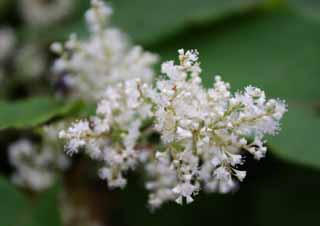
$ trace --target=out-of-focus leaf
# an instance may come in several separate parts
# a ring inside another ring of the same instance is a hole
[[[137,184],[137,178],[129,178],[128,187],[122,191],[121,191],[119,203],[121,203],[121,210],[123,213],[123,217],[114,219],[117,225],[164,226],[183,226],[208,225],[208,219],[212,219],[215,224],[222,224],[226,226],[231,225],[248,225],[248,220],[249,216],[246,214],[251,203],[244,203],[246,197],[241,193],[224,195],[220,194],[201,194],[195,197],[194,203],[181,205],[174,202],[170,202],[165,204],[153,212],[147,205],[147,192],[142,184]],[[242,216],[241,219],[236,216]],[[226,217],[231,215],[234,217]]]
[[[13,128],[20,128],[33,127],[46,122],[54,117],[61,116],[65,115],[77,109],[79,104],[77,102],[67,103],[62,102],[50,97],[34,97],[28,99],[16,101],[17,102],[8,102],[0,101],[0,129]]]
[[[119,0],[115,0],[111,2],[115,12],[112,20],[123,29],[130,34],[132,38],[140,43],[153,43],[158,40],[177,33],[188,28],[192,27],[196,24],[207,24],[205,23],[221,20],[235,14],[246,12],[251,9],[261,6],[267,0],[204,0],[200,2],[197,0],[164,0],[160,1],[156,0],[137,0],[133,1]]]
[[[170,43],[164,43],[152,50],[162,52],[162,60],[176,59],[176,50],[180,48],[194,48],[199,49],[203,72],[204,85],[211,86],[214,74],[221,74],[224,80],[229,81],[235,90],[251,84],[264,89],[269,97],[278,97],[289,101],[289,111],[286,115],[283,124],[283,130],[278,138],[271,140],[270,144],[277,147],[272,151],[286,159],[303,164],[320,167],[319,136],[319,121],[316,116],[312,116],[312,104],[320,100],[320,67],[319,63],[320,55],[320,29],[319,24],[288,10],[281,9],[276,11],[268,12],[253,16],[240,18],[218,26],[211,26],[203,30],[196,30],[192,32],[183,34],[180,38]],[[298,106],[290,108],[292,104]]]
[[[25,210],[27,206],[27,202],[23,195],[16,190],[15,187],[11,186],[4,178],[0,177],[0,200],[1,198],[0,207],[0,225],[9,226],[14,226],[21,225],[21,223],[25,220],[26,214]]]
[[[266,226],[272,225],[276,226],[291,225],[289,226],[314,225],[319,221],[319,202],[320,196],[319,191],[320,187],[319,178],[319,173],[309,169],[302,169],[296,166],[286,167],[283,165],[274,164],[266,174],[267,175],[260,175],[262,178],[255,186],[252,190],[252,194],[254,202],[254,206],[251,213],[255,220],[253,225]]]
[[[314,20],[320,22],[320,1],[318,0],[288,0],[289,3],[292,7],[293,8],[302,15],[306,17]]]
[[[204,24],[219,21],[235,14],[241,14],[262,6],[271,0],[205,0],[200,3],[196,0],[178,0],[174,1],[168,0],[161,1],[155,0],[137,0],[133,1],[117,0],[110,0],[111,4],[115,12],[112,17],[112,22],[128,33],[131,38],[139,43],[148,44],[161,40],[193,26],[197,24]],[[76,3],[76,10],[77,14],[72,19],[65,22],[62,26],[59,24],[44,28],[30,27],[26,27],[19,32],[21,39],[36,40],[46,43],[49,43],[53,41],[66,39],[72,33],[76,33],[81,37],[87,34],[84,21],[84,10],[89,7],[89,1],[82,0]]]
[[[33,209],[31,210],[32,212],[31,217],[32,215],[30,226],[60,226],[62,225],[59,208],[58,203],[58,195],[61,188],[59,184],[57,184],[51,188],[47,191],[46,191],[37,198],[37,202]]]
[[[86,36],[87,32],[85,28],[85,23],[83,18],[80,18],[76,21],[67,22],[63,25],[58,24],[56,25],[52,25],[48,27],[44,28],[30,27],[25,27],[19,31],[18,32],[18,36],[19,36],[21,40],[26,40],[30,42],[37,42],[43,44],[50,44],[55,41],[62,41],[68,39],[70,35],[74,33],[81,37]]]
[[[216,225],[232,226],[237,225],[269,226],[300,225],[316,225],[318,221],[319,206],[318,206],[320,183],[317,181],[320,175],[318,171],[282,162],[268,154],[267,160],[259,162],[249,158],[246,165],[248,174],[244,182],[240,183],[239,190],[234,193],[222,194],[206,194],[200,193],[191,204],[181,206],[173,202],[164,205],[150,214],[150,210],[146,208],[147,193],[143,188],[142,184],[138,185],[136,178],[129,178],[129,187],[120,192],[120,200],[117,200],[117,204],[120,203],[119,209],[114,209],[114,221],[119,225],[162,226],[160,225],[175,226]],[[123,213],[119,218],[120,208]]]
[[[11,185],[2,177],[0,177],[0,196],[1,200],[0,205],[0,209],[1,213],[0,218],[0,225],[7,226],[44,226],[42,225],[51,226],[58,226],[62,225],[59,212],[58,201],[57,197],[60,190],[60,185],[58,184],[47,191],[45,191],[38,197],[32,201],[25,198],[21,192],[17,191],[15,187]]]
[[[298,106],[294,103],[289,105],[289,111],[283,121],[283,127],[280,133],[276,136],[271,138],[270,141],[274,150],[278,155],[284,159],[294,162],[305,164],[316,167],[320,168],[320,143],[319,139],[320,131],[320,117],[313,111],[306,106]]]
[[[96,111],[96,103],[84,103],[80,106],[82,107],[79,107],[79,111],[77,111],[76,117],[89,117],[95,115]]]
[[[320,68],[319,64],[320,52],[320,30],[318,25],[305,20],[299,16],[289,12],[283,11],[276,11],[254,16],[238,18],[238,20],[231,21],[220,26],[213,26],[183,34],[180,38],[168,43],[164,43],[160,46],[156,46],[152,49],[161,53],[162,60],[177,59],[177,49],[181,48],[190,49],[197,48],[200,52],[200,59],[203,70],[203,78],[205,86],[210,87],[216,74],[221,74],[226,81],[230,82],[234,89],[236,90],[250,84],[263,88],[269,96],[274,96],[287,99],[293,99],[299,101],[317,101],[320,97],[320,91],[318,85],[320,81]]]
[[[192,27],[196,24],[204,24],[221,20],[229,17],[235,14],[240,14],[259,7],[271,0],[205,0],[200,3],[196,0],[174,0],[176,1],[166,0],[161,1],[155,0],[137,0],[133,1],[119,0],[110,0],[111,4],[114,9],[114,13],[111,21],[129,34],[132,39],[140,43],[149,44],[168,37],[188,28]],[[20,33],[20,38],[32,40],[40,40],[45,43],[49,43],[53,41],[66,39],[72,33],[76,33],[81,37],[87,34],[85,26],[83,13],[89,6],[88,1],[77,1],[76,8],[77,15],[72,20],[68,21],[62,26],[58,24],[48,28],[35,28],[25,27]]]

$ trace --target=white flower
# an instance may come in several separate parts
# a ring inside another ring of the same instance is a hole
[[[63,171],[69,167],[70,162],[62,151],[58,141],[57,132],[61,125],[55,125],[57,126],[43,128],[43,138],[42,143],[38,144],[27,139],[21,139],[11,144],[8,150],[10,164],[14,165],[15,171],[12,176],[12,181],[17,185],[31,189],[35,191],[40,191],[49,188],[54,182],[59,171]]]
[[[243,181],[243,180],[246,176],[246,171],[241,171],[233,169],[234,173],[235,171],[235,176],[240,180],[238,181]]]
[[[63,44],[53,43],[51,49],[57,53],[60,57],[54,64],[53,69],[56,73],[63,73],[67,72],[70,77],[70,85],[74,95],[83,99],[92,100],[96,100],[100,98],[108,85],[113,85],[123,81],[139,78],[144,82],[149,83],[153,80],[154,74],[153,66],[157,61],[157,56],[148,52],[143,50],[140,46],[132,46],[125,34],[118,29],[109,26],[109,22],[112,11],[111,7],[100,0],[91,0],[91,7],[86,13],[86,19],[90,33],[88,39],[79,41],[75,35],[70,35],[70,40]]]
[[[106,5],[103,1],[99,0],[91,0],[91,3],[92,7],[86,12],[85,17],[88,24],[89,28],[93,32],[98,32],[103,30],[106,22],[108,21],[112,13],[112,8],[108,5]]]
[[[178,127],[177,130],[177,134],[180,139],[184,139],[191,138],[192,136],[192,132],[191,132],[188,130],[186,130],[180,127]]]
[[[150,161],[150,158],[145,168],[148,173],[150,178],[148,182],[146,182],[146,188],[150,191],[149,200],[149,205],[153,208],[157,208],[161,206],[165,202],[171,200],[176,200],[179,196],[179,194],[176,194],[173,189],[177,184],[177,175],[175,169],[171,165],[171,160],[169,155],[165,152],[156,152],[154,161]]]
[[[201,71],[198,60],[198,52],[194,50],[189,51],[179,50],[179,56],[180,64],[175,65],[172,60],[161,65],[163,74],[153,87],[140,81],[121,82],[117,85],[107,87],[105,94],[98,104],[96,120],[91,119],[88,123],[93,126],[85,133],[74,137],[73,126],[63,132],[63,137],[67,139],[70,145],[74,140],[78,142],[78,147],[84,146],[90,149],[90,143],[95,143],[100,146],[103,153],[105,166],[100,173],[100,177],[107,180],[111,187],[123,187],[126,181],[123,177],[125,171],[135,168],[137,164],[144,164],[148,177],[146,188],[150,191],[149,204],[152,208],[156,208],[166,201],[175,201],[180,204],[192,202],[202,187],[207,191],[225,193],[234,190],[237,186],[237,181],[243,181],[246,175],[246,171],[241,171],[236,168],[244,163],[243,152],[247,151],[257,159],[264,157],[266,150],[263,139],[266,134],[275,135],[279,129],[279,122],[286,110],[286,104],[282,101],[272,99],[268,101],[263,90],[250,86],[246,87],[244,92],[230,93],[230,85],[217,76],[212,88],[206,89],[202,87],[200,75]],[[149,132],[156,132],[160,134],[161,138],[160,144],[149,143],[147,139]],[[141,144],[149,147],[149,153],[141,163],[139,155],[145,152],[140,149]],[[143,129],[143,123],[146,119],[150,121],[150,125]]]
[[[101,178],[107,180],[109,187],[124,187],[126,184],[126,179],[122,176],[127,170],[134,169],[140,160],[145,158],[145,154],[146,148],[142,147],[141,150],[137,145],[138,140],[141,136],[140,131],[143,122],[149,114],[145,110],[139,111],[139,109],[150,109],[147,104],[140,101],[142,97],[138,89],[139,81],[132,80],[117,85],[108,87],[98,104],[96,113],[97,115],[88,120],[82,120],[73,124],[67,129],[60,132],[60,137],[67,140],[66,150],[68,154],[77,153],[82,147],[91,158],[103,162],[103,166],[99,174]]]
[[[91,131],[89,127],[89,122],[85,121],[80,121],[75,123],[70,127],[69,127],[67,131],[61,131],[59,134],[59,138],[69,139],[70,141],[67,146],[66,144],[67,153],[70,155],[71,155],[78,152],[78,149],[85,145],[86,143],[83,137],[84,137],[90,134]]]
[[[182,198],[185,197],[186,197],[187,204],[193,202],[192,194],[198,189],[197,186],[190,184],[192,183],[186,182],[186,183],[180,184],[173,188],[173,192],[179,195],[179,196],[176,200],[177,203],[182,204],[183,204]]]

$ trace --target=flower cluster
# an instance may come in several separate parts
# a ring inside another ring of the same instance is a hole
[[[53,69],[58,73],[65,73],[69,75],[68,83],[75,92],[73,93],[83,98],[95,100],[101,96],[106,86],[132,78],[138,78],[147,83],[153,80],[154,73],[153,66],[157,60],[157,56],[145,51],[139,46],[132,46],[125,35],[119,29],[108,26],[110,17],[112,13],[111,7],[100,0],[91,0],[91,8],[87,11],[85,16],[90,33],[88,40],[78,40],[75,34],[71,35],[70,39],[63,45],[55,42],[52,46],[52,50],[61,56],[54,64]]]
[[[286,106],[283,101],[271,99],[267,101],[264,92],[257,88],[249,86],[242,92],[231,94],[229,84],[222,81],[220,76],[216,76],[213,87],[207,90],[202,87],[200,75],[201,71],[198,61],[198,52],[179,50],[180,65],[175,65],[173,61],[166,62],[162,66],[162,72],[167,79],[159,80],[156,85],[156,90],[151,98],[155,106],[155,128],[161,135],[165,147],[164,151],[156,153],[160,158],[156,167],[160,167],[159,174],[170,174],[172,179],[167,185],[166,192],[170,191],[168,196],[176,198],[177,203],[181,203],[185,197],[187,203],[193,201],[192,196],[198,193],[202,184],[207,191],[229,192],[235,187],[235,179],[242,181],[246,175],[245,171],[237,170],[237,166],[243,164],[242,151],[246,151],[254,155],[256,159],[262,158],[266,152],[263,139],[264,135],[269,134],[274,135],[279,129],[279,122],[286,110]],[[158,186],[151,195],[154,203],[161,204],[165,199],[160,195],[155,195],[160,192]],[[166,172],[167,168],[171,169],[172,173]],[[165,166],[166,170],[162,171]],[[168,166],[168,158],[170,163]]]
[[[97,115],[89,120],[82,120],[75,123],[67,130],[60,132],[60,137],[67,140],[66,150],[71,154],[83,149],[94,159],[100,160],[104,165],[100,171],[100,177],[107,180],[110,187],[122,187],[127,183],[123,175],[127,170],[132,169],[139,163],[143,165],[149,178],[145,187],[150,191],[149,202],[150,206],[156,208],[166,201],[173,200],[181,204],[185,201],[189,204],[203,187],[206,191],[227,193],[236,186],[237,181],[243,181],[247,172],[239,170],[238,166],[244,163],[243,153],[247,152],[253,155],[258,160],[265,156],[266,151],[264,136],[269,135],[275,135],[279,130],[279,121],[287,110],[286,105],[283,101],[274,99],[267,100],[263,90],[250,86],[246,87],[243,91],[232,94],[230,90],[230,85],[217,76],[212,88],[206,89],[202,87],[200,75],[201,71],[197,51],[184,51],[182,48],[179,52],[179,64],[169,61],[162,64],[162,76],[156,83],[155,88],[141,81],[129,81],[108,87],[97,106]],[[145,139],[150,132],[157,132],[161,137],[161,142],[155,144]],[[143,125],[147,120],[150,124]]]
[[[151,105],[146,104],[140,101],[140,94],[136,87],[136,81],[128,81],[115,86],[108,87],[97,108],[97,115],[89,120],[82,120],[75,123],[67,130],[60,132],[60,137],[68,140],[69,142],[66,146],[67,153],[71,154],[76,153],[81,147],[86,146],[86,151],[92,159],[100,160],[103,164],[99,174],[102,179],[107,179],[110,187],[122,187],[126,185],[126,180],[123,176],[124,172],[135,167],[139,161],[140,154],[144,152],[142,147],[139,149],[137,142],[140,136],[140,128],[144,121],[150,114]]]
[[[40,191],[46,189],[51,186],[54,182],[58,172],[67,169],[69,165],[69,160],[65,154],[60,152],[61,147],[57,139],[57,135],[58,128],[52,127],[43,127],[43,139],[42,144],[38,144],[28,139],[21,139],[11,144],[8,151],[10,163],[14,166],[15,170],[14,174],[12,176],[12,180],[16,185],[30,189],[34,191]]]

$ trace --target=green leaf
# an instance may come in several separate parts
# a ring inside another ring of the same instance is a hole
[[[203,72],[203,80],[206,87],[211,86],[214,74],[221,74],[224,80],[230,82],[235,91],[249,84],[262,88],[269,97],[277,97],[289,101],[289,110],[283,122],[283,130],[277,138],[271,140],[270,144],[275,146],[274,153],[294,162],[320,168],[320,159],[319,120],[312,112],[312,103],[317,103],[320,98],[320,66],[319,62],[320,56],[320,29],[319,24],[293,12],[283,9],[271,11],[267,11],[258,15],[247,17],[242,17],[217,26],[209,26],[202,30],[200,29],[182,35],[174,41],[165,43],[160,46],[155,46],[152,51],[160,51],[163,60],[176,59],[176,50],[180,48],[188,49],[193,48],[199,49]]]
[[[229,17],[235,14],[240,14],[260,7],[270,0],[207,0],[201,1],[201,5],[197,0],[174,0],[176,1],[166,0],[161,1],[155,0],[138,0],[134,1],[116,0],[118,1],[110,0],[111,4],[114,9],[114,13],[112,18],[112,22],[128,33],[132,39],[140,43],[149,44],[166,38],[196,25],[219,21]],[[73,19],[68,21],[62,26],[59,24],[44,28],[26,27],[19,32],[22,39],[35,40],[40,40],[45,43],[49,43],[53,41],[66,39],[72,33],[77,33],[80,37],[88,34],[85,27],[84,14],[85,9],[89,7],[88,1],[81,0],[77,2],[76,6],[78,10],[73,10],[78,12]]]
[[[294,9],[302,15],[310,19],[320,22],[320,1],[316,0],[290,0],[289,2],[292,8]]]
[[[61,187],[59,183],[54,186],[47,191],[45,191],[38,196],[35,200],[28,199],[20,192],[13,186],[7,182],[5,178],[0,177],[0,199],[1,197],[0,208],[1,214],[0,221],[0,225],[7,226],[44,226],[42,225],[51,226],[62,226],[58,204],[58,194],[61,189]]]
[[[255,220],[255,225],[264,226],[277,225],[281,226],[288,225],[292,226],[311,225],[317,225],[319,221],[319,202],[320,196],[319,191],[320,187],[319,178],[319,173],[312,170],[295,166],[285,167],[285,165],[279,165],[275,162],[273,165],[265,175],[259,175],[264,178],[255,184],[251,194],[254,201],[254,205],[251,213]]]
[[[203,70],[203,78],[205,86],[210,87],[213,81],[214,75],[221,74],[224,79],[231,83],[232,87],[236,90],[250,84],[263,88],[269,96],[273,96],[288,99],[314,101],[320,99],[320,91],[318,87],[320,80],[320,67],[318,62],[320,55],[320,30],[318,25],[305,20],[299,16],[289,12],[283,11],[278,11],[274,12],[268,12],[256,16],[239,18],[219,26],[210,26],[203,30],[196,30],[191,33],[185,33],[173,42],[164,43],[160,46],[156,46],[152,49],[161,52],[162,60],[177,59],[177,49],[182,48],[188,49],[195,48],[200,51],[200,59]]]
[[[51,226],[62,226],[62,225],[59,208],[58,203],[58,195],[61,189],[61,188],[60,184],[57,184],[51,188],[43,193],[38,197],[37,198],[37,202],[35,206],[33,207],[31,215],[32,216],[30,226],[44,226],[42,225]]]
[[[112,20],[131,36],[136,41],[140,43],[149,44],[175,34],[183,30],[185,30],[195,25],[218,21],[236,14],[246,12],[262,5],[267,0],[204,0],[200,2],[196,0],[164,0],[160,1],[156,0],[137,0],[133,2],[124,0],[117,0],[115,1],[111,1],[114,8],[114,16]]]
[[[320,143],[319,139],[320,129],[320,117],[316,113],[316,112],[306,106],[300,106],[294,103],[290,104],[289,102],[289,111],[284,118],[283,123],[283,127],[280,133],[276,136],[271,138],[270,142],[276,154],[283,159],[298,163],[316,167],[320,168],[320,158],[319,147]]]
[[[0,225],[7,226],[15,226],[20,225],[19,223],[23,222],[25,217],[25,210],[27,206],[27,201],[24,196],[20,193],[12,186],[2,177],[0,177],[0,200],[1,198],[0,207],[0,211],[1,215],[0,220]]]
[[[75,110],[78,106],[77,102],[70,103],[66,103],[58,101],[53,98],[49,97],[34,97],[28,99],[11,102],[0,101],[0,129],[13,128],[22,128],[33,127],[46,122],[54,117],[62,116],[67,114]]]
[[[253,159],[249,158],[248,172],[247,178],[239,184],[239,190],[233,193],[223,194],[216,194],[200,192],[195,198],[194,202],[190,204],[181,206],[173,202],[165,204],[151,214],[149,209],[146,208],[146,203],[148,192],[143,189],[143,180],[139,184],[139,179],[135,177],[129,177],[129,182],[128,187],[122,191],[113,191],[112,197],[117,198],[115,202],[119,206],[110,213],[116,215],[121,211],[123,218],[115,218],[114,225],[122,225],[159,226],[163,225],[170,226],[183,226],[206,225],[210,222],[214,221],[213,225],[236,226],[248,225],[261,226],[281,226],[288,225],[292,226],[309,225],[317,225],[319,220],[319,202],[320,196],[319,192],[320,186],[318,182],[320,172],[308,168],[286,163],[275,158],[269,154],[265,160],[258,162]]]
[[[139,179],[134,177],[129,179],[130,182],[127,188],[118,193],[119,200],[117,200],[117,204],[120,205],[123,216],[122,218],[117,218],[115,224],[120,225],[163,226],[183,226],[208,225],[208,219],[214,218],[215,225],[222,225],[226,226],[231,225],[248,225],[247,218],[248,209],[243,209],[243,199],[242,194],[238,193],[235,195],[210,194],[201,192],[200,195],[196,196],[194,203],[181,205],[174,202],[169,202],[163,205],[158,209],[151,213],[146,203],[148,199],[148,193],[144,188],[142,180],[138,185]],[[229,217],[231,213],[233,217]],[[246,222],[243,224],[240,222]]]
[[[20,30],[18,32],[18,36],[21,40],[31,42],[38,42],[36,43],[41,44],[45,45],[50,44],[56,41],[63,41],[69,38],[70,35],[74,33],[81,37],[86,36],[87,32],[85,28],[85,23],[83,18],[80,18],[75,21],[71,21],[67,22],[62,26],[61,24],[55,24],[48,27],[43,28],[35,27],[24,27]]]

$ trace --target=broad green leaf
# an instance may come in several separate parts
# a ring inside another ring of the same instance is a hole
[[[156,0],[137,0],[133,1],[119,0],[105,1],[110,3],[114,9],[114,13],[111,20],[116,25],[128,33],[132,39],[140,43],[152,43],[176,34],[195,25],[200,25],[212,22],[216,22],[230,17],[235,14],[240,14],[257,8],[271,0],[205,0],[200,3],[196,0],[164,0],[160,1]],[[62,26],[60,24],[52,26],[48,28],[38,28],[26,27],[20,32],[20,36],[24,39],[29,39],[34,40],[40,38],[44,43],[52,41],[66,39],[72,33],[76,33],[80,36],[87,34],[84,21],[84,10],[89,7],[88,1],[83,0],[76,3],[77,11],[76,15],[73,19],[68,21]]]
[[[77,117],[81,117],[81,118],[85,117],[89,117],[95,115],[96,111],[96,103],[83,103],[81,104],[83,105],[79,106],[79,110],[75,116]]]
[[[197,0],[161,0],[137,0],[133,1],[119,0],[111,1],[114,11],[113,21],[125,31],[136,41],[140,43],[148,44],[178,33],[179,32],[195,26],[217,21],[227,18],[235,14],[246,12],[262,5],[267,0],[203,0],[200,2]]]
[[[28,199],[12,185],[7,182],[5,178],[0,177],[0,199],[1,197],[0,208],[1,214],[0,221],[0,225],[7,226],[44,226],[42,225],[51,226],[62,226],[58,204],[58,193],[61,188],[59,184],[40,194],[35,200],[31,199]]]
[[[282,165],[273,164],[273,167],[270,167],[268,172],[263,175],[258,175],[263,178],[256,184],[252,190],[253,207],[251,213],[254,218],[255,225],[264,226],[281,226],[288,225],[292,226],[311,225],[317,225],[319,221],[319,204],[320,196],[319,191],[320,187],[319,178],[319,172],[304,168],[300,168],[296,166],[286,167]]]
[[[73,111],[78,107],[78,103],[75,102],[71,103],[66,103],[58,101],[53,98],[49,97],[35,97],[27,99],[11,102],[0,101],[0,129],[13,128],[20,128],[33,127],[46,122],[54,117],[62,116],[67,114]]]
[[[0,200],[1,198],[0,207],[0,211],[1,215],[0,220],[0,225],[7,226],[16,226],[21,224],[25,219],[26,215],[25,211],[27,207],[27,201],[23,195],[17,191],[15,187],[11,186],[3,177],[0,177]]]
[[[151,213],[146,203],[148,199],[148,193],[145,189],[142,182],[138,184],[138,178],[129,178],[128,187],[118,194],[120,200],[116,203],[121,205],[121,209],[123,212],[123,218],[115,219],[117,225],[163,226],[183,226],[206,225],[211,221],[214,221],[214,225],[222,225],[226,226],[231,225],[247,225],[248,219],[247,209],[243,209],[244,193],[240,193],[224,195],[220,194],[210,194],[201,192],[195,199],[193,203],[189,204],[180,205],[174,202],[169,202],[165,204]],[[229,217],[231,213],[233,217]]]
[[[318,171],[282,162],[269,155],[266,160],[258,162],[250,158],[247,178],[243,182],[239,184],[239,190],[233,193],[224,194],[206,194],[200,193],[191,204],[181,206],[173,202],[164,205],[152,213],[146,207],[147,193],[143,188],[142,181],[139,185],[136,178],[129,178],[128,188],[120,192],[115,191],[113,197],[120,197],[117,200],[118,209],[113,210],[115,215],[121,210],[124,218],[115,218],[117,225],[124,225],[159,226],[163,225],[170,226],[183,226],[206,225],[212,222],[213,225],[235,226],[233,225],[274,226],[318,225],[319,206],[318,204],[320,197],[319,191],[320,187],[318,180],[320,175]]]
[[[319,139],[320,131],[320,115],[318,114],[307,106],[300,106],[294,103],[290,104],[289,102],[289,111],[284,118],[283,123],[283,127],[280,133],[276,136],[271,138],[270,141],[272,147],[279,156],[284,159],[287,160],[316,167],[320,167],[320,143]]]
[[[61,218],[59,209],[58,200],[58,195],[61,189],[61,188],[60,184],[57,184],[51,188],[47,191],[43,192],[38,198],[37,196],[37,201],[33,208],[32,207],[31,219],[31,223],[27,226],[44,226],[42,225],[51,226],[62,226]]]
[[[319,119],[312,112],[312,103],[317,103],[320,98],[320,66],[319,62],[320,56],[320,29],[319,24],[293,12],[282,9],[263,13],[255,16],[239,18],[217,26],[210,26],[203,30],[199,29],[182,35],[174,41],[165,43],[160,46],[154,46],[153,50],[162,53],[162,60],[176,59],[176,50],[180,48],[194,48],[199,49],[203,72],[203,78],[205,86],[211,86],[214,74],[221,74],[224,80],[230,82],[233,89],[237,90],[251,84],[264,89],[268,97],[277,97],[287,100],[289,104],[289,110],[283,122],[283,129],[278,137],[270,142],[271,146],[275,145],[274,153],[278,154],[284,158],[292,161],[320,168],[319,135]],[[291,108],[291,105],[297,106]]]
[[[192,32],[183,34],[177,39],[172,42],[163,43],[163,45],[153,47],[154,51],[161,52],[162,60],[177,59],[177,49],[181,48],[190,49],[198,49],[200,53],[200,59],[203,70],[203,78],[205,86],[210,86],[213,81],[214,75],[219,74],[227,81],[231,83],[232,87],[236,90],[250,84],[263,88],[269,96],[272,96],[299,101],[317,101],[320,97],[320,91],[318,87],[320,80],[320,68],[319,64],[320,52],[320,28],[317,24],[311,23],[303,18],[290,12],[283,11],[269,12],[256,16],[239,18],[219,26],[210,26],[203,30],[196,30]]]
[[[56,41],[63,41],[69,38],[70,35],[74,33],[78,35],[80,37],[84,36],[88,33],[87,32],[85,28],[85,24],[83,18],[79,18],[77,21],[73,21],[67,22],[63,25],[59,24],[52,25],[48,27],[44,28],[32,27],[25,27],[18,31],[18,36],[21,40],[31,42],[37,42],[37,43],[45,45],[50,44]]]
[[[320,22],[320,1],[318,0],[288,0],[289,3],[293,9],[294,9],[302,15],[310,19]]]

